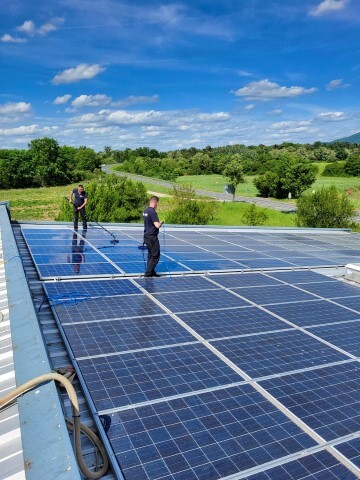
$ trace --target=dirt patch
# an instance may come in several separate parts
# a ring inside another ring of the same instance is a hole
[[[147,191],[148,194],[158,196],[159,198],[164,197],[172,197],[172,195],[156,192],[151,191]]]

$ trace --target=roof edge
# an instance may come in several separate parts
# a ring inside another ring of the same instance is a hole
[[[61,404],[54,382],[48,382],[20,396],[17,401],[19,410],[21,434],[22,438],[26,476],[27,480],[47,480],[52,477],[61,480],[80,480],[81,478],[65,422]],[[51,368],[45,347],[19,253],[11,226],[7,205],[0,204],[0,219],[8,296],[10,324],[13,347],[13,352],[16,381],[17,387],[40,375],[51,372]]]

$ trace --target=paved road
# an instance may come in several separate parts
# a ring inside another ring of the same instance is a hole
[[[268,198],[257,197],[235,196],[235,201],[239,202],[252,203],[265,208],[269,208],[283,212],[296,212],[296,207],[294,204],[278,201],[267,199]],[[108,173],[112,172],[120,176],[125,176],[134,180],[140,181],[169,188],[173,188],[174,183],[166,181],[128,173],[116,171],[111,171],[108,166],[104,166],[102,170]],[[225,193],[216,192],[199,189],[193,189],[197,195],[209,197],[221,201],[232,201],[232,195]]]

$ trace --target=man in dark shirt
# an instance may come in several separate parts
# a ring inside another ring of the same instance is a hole
[[[150,199],[149,205],[143,213],[144,225],[144,243],[148,249],[148,257],[147,266],[145,274],[145,277],[156,277],[160,276],[154,271],[159,261],[160,257],[160,244],[158,238],[159,230],[164,222],[160,222],[156,210],[159,199],[157,196],[152,196]]]
[[[82,219],[83,229],[87,229],[87,220],[85,207],[88,201],[88,196],[84,189],[83,185],[80,184],[78,187],[73,189],[70,193],[69,202],[73,204],[74,224],[74,229],[78,230],[78,218],[80,213]]]

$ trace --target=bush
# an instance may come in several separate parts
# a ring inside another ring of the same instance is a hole
[[[330,176],[334,177],[343,176],[347,176],[344,170],[344,162],[339,162],[335,161],[337,162],[331,163],[326,165],[322,174],[322,176]]]
[[[167,223],[193,225],[206,225],[213,218],[216,208],[215,202],[209,202],[194,200],[195,193],[191,186],[184,185],[179,186],[174,186],[174,195],[173,204],[174,208],[167,214],[166,221]]]
[[[264,211],[259,208],[253,203],[246,209],[244,216],[243,214],[243,220],[247,225],[251,226],[264,225],[264,224],[268,218],[268,216]]]
[[[355,208],[345,193],[340,193],[334,185],[330,187],[323,187],[314,193],[304,194],[300,197],[297,203],[297,217],[296,222],[298,227],[327,228],[348,228],[354,226],[353,219],[355,215]]]
[[[125,177],[119,177],[115,175],[105,175],[96,180],[89,183],[85,188],[89,197],[88,204],[86,208],[89,221],[92,219],[98,222],[122,222],[141,221],[144,207],[147,201],[147,191],[142,183],[130,180]],[[64,197],[57,220],[71,221],[73,213]]]

